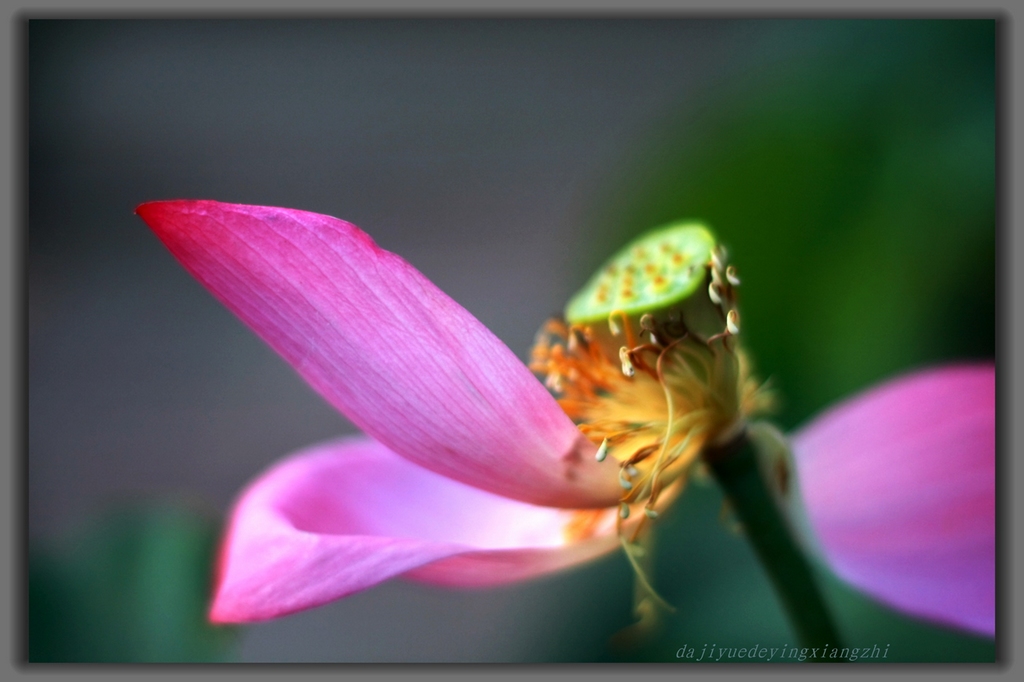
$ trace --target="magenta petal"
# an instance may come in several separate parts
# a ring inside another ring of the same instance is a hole
[[[465,586],[486,586],[518,580],[560,569],[593,558],[616,547],[615,510],[584,512],[597,515],[598,526],[587,540],[569,541],[566,527],[580,516],[574,511],[529,505],[458,483],[410,463],[372,440],[356,437],[316,446],[285,459],[263,475],[244,492],[234,508],[220,558],[218,582],[210,616],[214,622],[244,622],[272,618],[329,602],[402,574],[436,583]]]
[[[579,432],[550,395],[515,355],[479,322],[401,258],[380,248],[357,227],[332,217],[296,210],[193,200],[145,203],[136,210],[185,267],[289,362],[319,392],[364,431],[400,455],[434,471],[498,494],[537,504],[572,507],[613,505],[620,495],[613,467],[600,467],[592,460],[595,449]]]
[[[905,376],[868,391],[828,411],[799,432],[793,440],[799,478],[810,521],[835,572],[849,582],[894,607],[922,617],[988,635],[995,633],[995,371],[991,365],[948,367]]]

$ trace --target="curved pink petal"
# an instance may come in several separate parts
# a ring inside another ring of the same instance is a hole
[[[328,216],[295,210],[200,201],[169,201],[143,204],[136,210],[184,266],[279,353],[330,402],[368,434],[406,458],[439,473],[498,494],[537,504],[571,507],[614,505],[620,493],[612,467],[600,467],[593,460],[594,449],[538,381],[510,350],[473,317],[401,258],[380,248],[356,226]]]
[[[523,579],[585,561],[617,547],[614,508],[581,512],[529,505],[470,487],[417,466],[368,438],[356,437],[319,445],[285,459],[263,475],[244,492],[234,508],[220,556],[218,582],[210,616],[214,622],[241,622],[262,620],[317,606],[399,575],[445,585],[486,586]],[[589,520],[594,524],[584,531],[579,524]]]
[[[995,371],[992,365],[939,368],[902,377],[866,392],[830,410],[799,432],[792,441],[809,519],[836,574],[884,602],[915,615],[989,635],[995,632]]]

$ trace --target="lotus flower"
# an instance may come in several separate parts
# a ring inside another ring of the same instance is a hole
[[[607,438],[598,449],[525,365],[480,323],[401,258],[381,249],[354,225],[326,216],[296,210],[196,201],[143,203],[136,211],[187,269],[288,361],[322,395],[367,434],[323,444],[289,456],[256,479],[236,502],[222,547],[210,619],[216,622],[260,621],[315,607],[399,575],[436,584],[484,587],[523,579],[586,562],[618,546],[624,512],[622,471],[599,463],[607,454]],[[993,550],[992,399],[973,370],[931,373],[856,400],[805,429],[797,437],[798,468],[812,521],[836,570],[855,584],[910,612],[985,631],[983,604],[991,604]],[[935,593],[966,587],[971,594],[936,602]],[[717,274],[714,298],[727,297],[729,285]],[[627,353],[622,359],[624,375],[636,371]],[[731,311],[728,330],[737,330],[738,317]],[[947,511],[963,522],[953,529]],[[677,445],[690,453],[690,439]],[[937,419],[932,431],[921,425]]]

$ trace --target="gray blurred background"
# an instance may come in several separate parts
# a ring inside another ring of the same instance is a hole
[[[990,54],[991,31],[887,21],[881,31],[865,22],[685,19],[34,21],[28,22],[28,532],[32,548],[73,536],[110,509],[166,503],[194,510],[215,527],[244,484],[283,454],[354,429],[184,271],[132,211],[138,203],[155,199],[200,198],[306,209],[347,219],[408,260],[526,359],[536,328],[560,309],[597,263],[638,230],[697,210],[735,244],[750,293],[744,313],[756,359],[789,393],[782,424],[789,428],[836,398],[908,366],[994,353],[994,288]],[[608,636],[629,622],[632,574],[618,554],[568,573],[493,591],[449,591],[393,581],[340,602],[237,632],[232,657],[245,661],[507,661],[606,660]],[[668,597],[680,607],[679,624],[649,658],[669,661],[677,647],[710,638],[741,647],[790,637],[771,591],[743,543],[719,524],[717,492],[695,489],[664,524]],[[928,660],[966,655],[952,636],[879,617],[877,607],[849,598],[865,638],[909,634],[901,651]],[[809,263],[823,295],[793,303],[791,280],[777,279],[781,264],[794,278]],[[895,186],[932,168],[948,185]],[[100,559],[95,574],[120,596],[119,575]],[[950,310],[977,333],[945,334]],[[738,136],[728,126],[748,111],[759,112]],[[969,655],[986,660],[992,649],[968,641]],[[47,599],[60,592],[43,579],[32,581]],[[763,116],[761,92],[780,93]],[[755,94],[746,100],[733,96],[735,83]],[[795,73],[796,91],[774,85]],[[922,155],[938,139],[944,155]],[[813,341],[816,329],[832,335],[826,344]],[[956,102],[967,115],[934,104]],[[920,225],[936,226],[923,241]]]

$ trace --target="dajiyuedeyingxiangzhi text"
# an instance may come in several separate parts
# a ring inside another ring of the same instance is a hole
[[[878,644],[867,647],[792,647],[786,645],[779,647],[764,647],[756,644],[751,647],[719,647],[716,643],[709,646],[705,644],[703,648],[691,647],[685,644],[676,651],[676,659],[693,662],[750,661],[770,662],[775,661],[800,662],[808,660],[872,660],[881,661],[886,659],[889,649],[889,643],[882,649]]]

